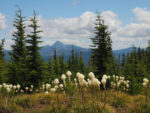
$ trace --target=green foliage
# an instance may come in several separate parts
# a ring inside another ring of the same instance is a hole
[[[93,63],[96,67],[96,72],[95,70],[96,75],[100,75],[102,76],[104,74],[109,74],[110,70],[111,67],[112,69],[113,63],[113,59],[112,48],[111,46],[112,42],[110,37],[111,33],[108,30],[108,25],[107,27],[104,23],[104,20],[102,18],[99,13],[97,15],[95,27],[95,37],[93,38],[91,38],[93,45],[91,45],[92,49],[92,61]]]
[[[6,75],[7,69],[6,68],[6,64],[4,58],[5,54],[4,53],[4,45],[5,39],[2,39],[1,43],[0,44],[0,83],[6,82],[7,78]]]
[[[39,35],[39,33],[43,32],[40,30],[39,29],[37,18],[35,11],[34,12],[33,17],[30,18],[31,25],[30,23],[29,28],[31,28],[31,31],[29,35],[28,36],[27,41],[28,47],[27,45],[28,53],[28,61],[27,61],[29,73],[29,78],[30,84],[28,85],[32,85],[31,84],[35,86],[35,87],[39,87],[39,86],[44,78],[43,74],[44,72],[43,73],[44,68],[43,70],[43,64],[44,66],[42,58],[39,52],[39,51],[41,48],[39,47],[39,43],[41,43],[40,39],[42,38]]]
[[[16,29],[16,30],[13,34],[14,45],[13,43],[12,47],[12,51],[10,52],[11,60],[9,67],[8,73],[9,77],[9,82],[15,84],[19,83],[20,84],[23,86],[26,84],[27,76],[27,64],[26,60],[27,54],[26,41],[25,30],[24,17],[22,15],[22,11],[19,9],[16,14],[16,17],[14,21],[14,24],[13,24]]]

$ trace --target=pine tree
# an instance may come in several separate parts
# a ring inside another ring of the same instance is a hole
[[[68,61],[68,70],[71,70],[71,56],[69,56]]]
[[[107,68],[109,68],[108,66],[112,67],[111,61],[113,58],[112,50],[111,45],[112,42],[110,37],[111,33],[108,30],[108,26],[104,24],[104,20],[102,18],[99,13],[97,15],[95,27],[95,37],[93,38],[91,38],[93,45],[91,45],[92,49],[92,61],[93,63],[96,67],[96,75],[100,75],[102,76],[103,74],[107,74]]]
[[[58,59],[56,49],[54,47],[54,54],[53,58],[54,70],[56,76],[59,76],[61,73],[60,64],[60,60]]]
[[[12,35],[13,35],[13,39],[14,43],[11,47],[12,47],[12,51],[10,52],[11,60],[12,61],[9,66],[9,82],[15,84],[19,83],[20,84],[24,87],[27,82],[27,66],[26,68],[27,64],[26,61],[27,53],[26,42],[25,27],[26,29],[24,22],[24,18],[26,18],[22,16],[22,11],[19,9],[16,14],[16,18],[15,18],[13,26],[17,29],[16,30]]]
[[[117,62],[118,68],[118,73],[120,76],[121,72],[121,58],[119,53],[117,61],[118,60]]]
[[[43,31],[39,30],[40,26],[38,26],[37,16],[34,10],[34,14],[33,17],[30,18],[30,20],[31,24],[27,27],[31,28],[31,32],[28,36],[27,42],[28,44],[27,48],[28,50],[28,67],[30,74],[29,73],[30,77],[29,78],[30,84],[32,84],[36,87],[38,87],[44,78],[43,75],[43,61],[39,51],[42,48],[38,46],[40,45],[39,44],[42,42],[40,41],[41,37],[39,36],[39,32],[40,33]]]
[[[52,59],[50,58],[48,63],[47,66],[47,70],[48,74],[46,82],[49,78],[50,79],[52,80],[56,78],[55,73],[54,67],[54,63]]]
[[[69,70],[73,72],[75,67],[75,56],[74,47],[72,45],[71,56],[71,68],[70,66],[71,69]]]
[[[75,54],[74,65],[73,63],[74,67],[74,70],[73,70],[76,74],[78,72],[80,68],[79,63],[79,58],[77,50]]]
[[[59,59],[60,63],[60,71],[61,73],[59,74],[62,74],[66,72],[66,66],[64,60],[64,54],[63,52],[61,56],[60,57],[60,61]]]
[[[124,52],[122,54],[121,66],[122,68],[125,64],[125,62],[126,58],[125,60],[126,56]]]
[[[85,73],[85,67],[83,57],[82,52],[80,52],[79,61],[79,70],[81,73]]]
[[[5,56],[4,51],[4,45],[5,39],[2,39],[1,43],[0,44],[0,83],[6,82],[6,74],[5,76],[6,72],[6,66],[4,56]]]
[[[147,73],[150,74],[150,41],[149,39],[148,46],[146,49],[146,61]]]

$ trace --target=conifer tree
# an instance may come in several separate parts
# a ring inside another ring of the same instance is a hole
[[[69,56],[68,61],[68,70],[71,70],[71,56]]]
[[[2,39],[1,43],[0,44],[0,83],[6,82],[6,74],[5,76],[6,72],[6,66],[4,56],[5,56],[4,51],[4,45],[5,39]]]
[[[74,65],[73,63],[74,67],[74,70],[73,70],[76,74],[78,72],[80,68],[79,63],[79,58],[77,50],[75,54]]]
[[[83,52],[80,52],[79,61],[79,70],[81,73],[85,73],[85,67],[83,58],[82,53]]]
[[[71,68],[70,66],[71,69],[69,70],[74,71],[75,65],[75,56],[74,47],[72,45],[71,56]]]
[[[14,43],[11,47],[12,47],[12,51],[10,52],[11,60],[12,61],[9,66],[9,82],[15,84],[19,83],[20,84],[23,86],[27,83],[27,64],[26,60],[27,56],[26,39],[25,30],[26,26],[25,28],[24,18],[26,18],[22,16],[22,12],[21,9],[19,9],[16,14],[16,18],[15,18],[13,26],[17,29],[16,30],[12,35],[13,35],[13,39]]]
[[[147,69],[147,73],[150,74],[150,39],[148,42],[148,47],[146,49],[146,62],[147,66],[146,64]]]
[[[112,50],[111,46],[112,42],[110,37],[111,33],[108,31],[108,27],[109,26],[105,25],[104,21],[100,15],[99,12],[97,15],[95,27],[95,37],[91,38],[93,45],[91,45],[92,49],[92,61],[93,63],[96,67],[96,75],[100,75],[102,76],[104,74],[108,74],[107,72],[107,68],[110,68],[107,66],[111,66],[113,65],[111,60],[113,60]]]
[[[53,58],[54,70],[56,76],[57,74],[57,76],[61,74],[60,70],[61,72],[60,65],[60,61],[57,56],[56,48],[54,48],[54,54]]]
[[[66,69],[66,68],[64,60],[64,53],[62,53],[62,55],[60,57],[60,72],[61,74],[65,73]]]
[[[39,36],[39,32],[40,33],[43,31],[39,30],[40,26],[38,26],[37,16],[34,10],[33,18],[32,16],[30,19],[31,24],[27,27],[31,28],[31,31],[29,35],[28,36],[27,42],[28,44],[27,48],[28,50],[28,68],[30,73],[29,76],[30,74],[29,80],[30,78],[30,84],[32,84],[36,87],[38,87],[39,86],[41,81],[44,79],[43,74],[43,61],[39,51],[42,48],[38,46],[40,45],[39,44],[42,42],[40,41],[41,37]]]
[[[51,80],[55,79],[56,75],[55,77],[54,63],[52,59],[50,57],[47,67],[48,65],[47,69],[48,75],[47,79],[51,79]]]

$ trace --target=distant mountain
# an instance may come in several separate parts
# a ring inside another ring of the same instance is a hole
[[[58,41],[56,42],[51,46],[47,45],[48,46],[43,46],[40,52],[42,56],[44,59],[44,61],[47,61],[49,58],[50,57],[54,55],[54,49],[56,49],[57,53],[58,56],[62,55],[64,52],[65,60],[69,59],[67,58],[71,55],[72,47],[76,53],[77,51],[79,55],[81,51],[83,55],[85,61],[88,61],[90,52],[90,49],[84,48],[74,45],[66,45],[59,41]]]
[[[59,56],[63,54],[64,52],[65,60],[67,61],[69,57],[71,54],[72,47],[76,53],[77,51],[79,55],[81,51],[82,52],[84,60],[87,65],[89,57],[89,56],[91,52],[91,49],[85,48],[80,47],[75,45],[66,45],[59,41],[56,41],[52,46],[48,45],[47,46],[43,46],[41,50],[40,51],[42,58],[43,56],[44,61],[48,61],[50,57],[53,57],[54,53],[54,48],[56,48],[57,54]],[[128,48],[119,50],[113,50],[113,52],[116,57],[116,59],[119,54],[122,55],[122,53],[128,54],[127,53],[132,51],[133,49],[133,47]],[[9,51],[7,50],[5,50],[5,59],[8,60],[9,58]]]
[[[113,50],[114,55],[120,55],[118,54],[122,55],[122,53],[125,53],[126,54],[130,52],[135,48],[131,47],[129,48],[128,48],[117,50]]]

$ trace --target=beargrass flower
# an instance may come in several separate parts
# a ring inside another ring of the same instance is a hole
[[[54,81],[54,84],[57,85],[59,84],[59,79],[56,78]]]
[[[72,73],[69,71],[67,71],[66,75],[69,77],[71,77]]]
[[[44,85],[46,86],[46,90],[47,90],[52,86],[49,84]]]
[[[108,77],[106,77],[108,76],[104,74],[102,78],[102,79],[106,79],[106,81]]]
[[[17,85],[17,89],[20,89],[21,86],[18,84]]]
[[[94,86],[99,87],[101,83],[97,78],[95,78],[91,80],[91,85]]]
[[[59,87],[62,88],[63,88],[63,84],[59,84]]]
[[[57,90],[55,88],[51,88],[50,91],[51,92],[55,92]]]
[[[17,87],[15,84],[13,87],[14,91]]]
[[[66,78],[65,74],[62,74],[61,78],[64,82]]]
[[[144,78],[143,81],[147,83],[150,81],[146,78]]]
[[[58,85],[55,85],[54,88],[57,89],[58,89]]]
[[[146,78],[144,78],[143,81],[143,87],[147,87],[147,86],[149,82],[150,81]]]
[[[32,84],[31,86],[32,90],[34,86]]]
[[[8,93],[12,90],[8,87],[7,86],[6,90]]]
[[[95,77],[94,73],[92,72],[89,73],[89,78],[92,79],[96,78]]]
[[[106,79],[102,79],[101,81],[105,89],[106,83]]]
[[[143,82],[143,87],[147,87],[147,83],[145,82]]]
[[[27,87],[25,87],[26,92],[29,88]]]

